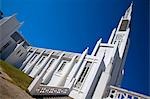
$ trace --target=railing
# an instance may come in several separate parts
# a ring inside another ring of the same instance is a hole
[[[150,99],[150,97],[148,96],[143,95],[135,92],[130,91],[120,88],[114,86],[110,86],[110,89],[109,96],[106,98],[103,99]]]
[[[51,96],[56,95],[56,96],[59,95],[57,96],[61,95],[59,96],[64,95],[68,95],[69,93],[69,88],[58,87],[54,87],[41,85],[39,87],[35,89],[34,93],[31,95],[37,96],[35,95],[40,96],[49,96],[53,95]]]

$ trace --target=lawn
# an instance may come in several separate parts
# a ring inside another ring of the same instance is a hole
[[[27,91],[28,86],[29,86],[33,79],[26,74],[21,71],[14,66],[12,66],[12,65],[7,63],[7,62],[0,60],[0,67],[2,70],[3,71],[14,81],[11,81],[12,83],[18,86],[24,90]]]

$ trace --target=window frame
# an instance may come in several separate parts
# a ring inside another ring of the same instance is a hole
[[[67,62],[68,61],[65,60],[61,61],[60,66],[59,64],[57,72],[59,72],[63,71],[64,67],[66,66]]]
[[[38,55],[39,54],[35,53],[30,60],[29,63],[32,63]]]
[[[37,65],[39,65],[43,62],[46,57],[44,54],[37,63]]]
[[[75,88],[79,89],[82,88],[83,85],[91,69],[91,67],[93,63],[94,62],[88,61],[87,61],[78,79],[75,85]],[[88,65],[87,66],[87,64],[88,64]]]

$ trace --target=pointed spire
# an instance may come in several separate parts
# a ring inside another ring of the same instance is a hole
[[[86,54],[87,54],[87,53],[89,49],[89,47],[87,47],[83,53]]]
[[[133,0],[129,7],[126,11],[125,16],[124,14],[124,18],[128,18],[131,17],[132,10],[133,2]]]
[[[97,42],[91,55],[94,56],[95,56],[96,53],[101,43],[102,39],[101,37]]]
[[[98,41],[98,43],[101,43],[102,39],[101,37]]]

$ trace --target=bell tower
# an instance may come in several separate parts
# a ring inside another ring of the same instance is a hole
[[[117,28],[114,28],[108,42],[108,44],[114,44],[118,42],[118,44],[120,56],[121,58],[123,55],[126,44],[127,43],[128,43],[129,38],[128,38],[130,30],[130,27],[129,27],[131,20],[132,7],[133,3],[132,2],[130,6],[126,11],[124,16],[122,16],[122,17]]]
[[[91,55],[95,56],[98,58],[102,56],[104,57],[103,59],[105,66],[105,70],[103,71],[99,80],[93,96],[93,99],[99,99],[103,97],[107,96],[107,92],[109,92],[109,86],[111,85],[115,86],[120,87],[121,82],[124,74],[124,65],[126,58],[128,50],[129,44],[129,35],[130,29],[129,25],[130,25],[131,20],[132,4],[133,6],[132,2],[131,4],[127,10],[126,11],[124,15],[122,16],[120,21],[117,27],[115,28],[114,28],[108,41],[108,43],[101,43],[102,39],[99,40],[96,45]],[[103,53],[105,54],[102,54]]]

